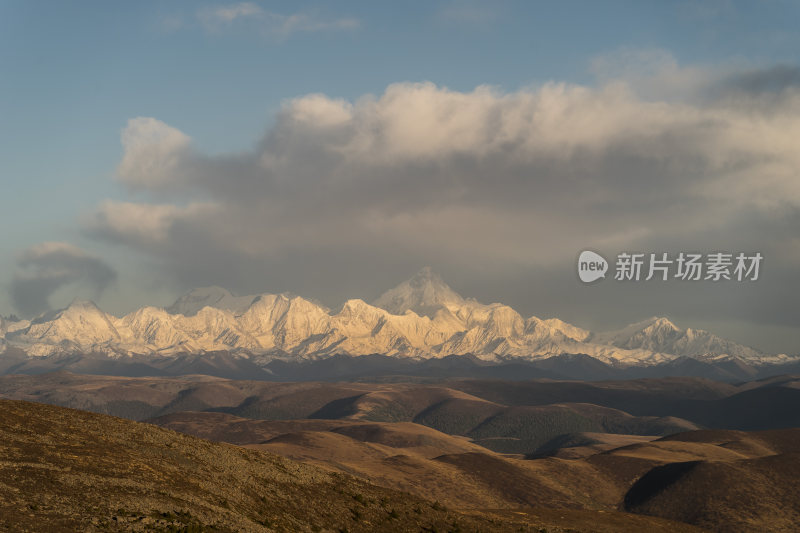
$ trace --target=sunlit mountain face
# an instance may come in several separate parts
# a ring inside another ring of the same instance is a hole
[[[510,307],[499,303],[484,304],[457,294],[427,266],[408,280],[391,289],[369,304],[359,299],[350,299],[334,311],[303,297],[289,294],[268,294],[236,296],[219,287],[198,288],[179,298],[169,309],[145,307],[119,318],[104,312],[91,302],[77,299],[64,310],[45,313],[32,321],[3,322],[4,348],[20,350],[32,357],[74,353],[104,353],[109,356],[164,355],[226,351],[248,354],[289,359],[316,359],[339,355],[357,356],[375,354],[403,358],[426,359],[468,354],[489,362],[512,359],[537,360],[564,354],[584,354],[608,364],[655,365],[686,357],[705,361],[735,358],[750,364],[791,362],[792,356],[765,354],[699,329],[681,329],[665,318],[653,317],[614,331],[594,333],[555,318],[523,317]]]

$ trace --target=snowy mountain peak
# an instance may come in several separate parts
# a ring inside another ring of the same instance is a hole
[[[719,337],[709,332],[699,329],[689,329],[683,330],[664,317],[651,317],[649,319],[631,324],[619,330],[596,334],[590,337],[591,342],[611,345],[621,348],[635,350],[647,350],[660,353],[677,354],[693,357],[706,357],[710,355],[735,356],[750,360],[760,360],[764,355],[755,349]]]
[[[440,275],[436,274],[430,266],[424,266],[408,281],[422,282],[434,280],[441,280]]]
[[[51,310],[33,319],[30,324],[38,324],[50,322],[61,318],[68,319],[77,319],[81,317],[100,317],[104,320],[106,315],[93,301],[78,298],[74,298],[68,306],[62,309]]]
[[[461,305],[466,301],[459,294],[454,291],[429,267],[424,267],[411,278],[383,294],[373,302],[374,306],[379,307],[393,314],[400,315],[409,310],[413,311],[419,315],[427,316],[432,318],[438,310],[444,307]]]
[[[33,320],[28,327],[6,334],[6,341],[10,337],[24,345],[40,345],[29,352],[47,354],[57,350],[59,346],[91,346],[110,343],[119,343],[122,339],[114,324],[116,318],[103,312],[92,301],[75,299],[67,308],[42,315]]]
[[[578,341],[584,341],[590,335],[589,331],[565,322],[557,318],[553,318],[542,320],[536,319],[536,317],[531,317],[528,322],[533,322],[537,320],[551,331],[550,335],[553,336],[553,332],[557,332],[565,336],[566,338]]]
[[[678,331],[679,329],[675,324],[665,317],[655,317],[655,316],[639,323],[640,324],[645,324],[645,327],[659,328],[663,328]]]
[[[64,310],[65,311],[73,310],[74,311],[83,311],[96,312],[103,313],[99,308],[93,301],[79,298],[74,298],[72,301]]]
[[[238,297],[233,295],[226,289],[216,286],[210,286],[194,289],[180,297],[166,310],[171,314],[180,314],[186,316],[194,316],[205,307],[211,307],[231,311],[235,313],[241,313],[247,310],[253,302],[256,296],[246,296]]]
[[[681,329],[664,317],[653,317],[607,333],[593,333],[557,319],[522,318],[514,309],[500,303],[486,305],[460,296],[429,268],[424,268],[411,278],[385,293],[372,306],[360,299],[349,299],[335,312],[311,300],[288,293],[238,297],[219,287],[198,288],[179,298],[168,310],[146,306],[120,318],[104,313],[91,301],[75,300],[67,308],[47,313],[30,322],[0,320],[0,339],[3,345],[20,349],[32,357],[68,353],[102,353],[117,355],[197,353],[224,350],[239,351],[256,356],[262,362],[273,356],[320,358],[340,354],[359,355],[374,354],[426,358],[468,354],[487,360],[512,357],[545,358],[562,354],[584,354],[611,364],[634,365],[659,364],[682,356],[706,360],[741,360],[749,363],[794,361],[800,357],[770,356],[699,329]]]
[[[343,305],[340,313],[347,313],[351,314],[364,312],[365,311],[374,309],[374,306],[371,306],[362,300],[360,299],[348,299]]]
[[[14,316],[10,317],[4,317],[0,316],[0,335],[5,335],[25,328],[30,325],[30,320],[21,320]]]

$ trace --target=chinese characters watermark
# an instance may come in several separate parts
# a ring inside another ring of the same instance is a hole
[[[759,252],[748,254],[741,252],[737,253],[715,252],[706,254],[681,252],[676,254],[670,254],[665,252],[647,253],[622,252],[617,255],[614,265],[614,279],[618,281],[666,281],[672,279],[683,281],[758,281],[763,255]],[[589,283],[604,278],[609,265],[605,258],[593,251],[585,251],[580,254],[578,261],[578,275],[582,282]]]

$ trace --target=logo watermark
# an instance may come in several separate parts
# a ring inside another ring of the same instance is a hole
[[[760,252],[749,254],[743,253],[714,252],[705,254],[680,252],[676,254],[670,254],[666,252],[650,253],[622,252],[617,254],[614,266],[614,281],[667,281],[671,279],[682,281],[758,281],[763,257]],[[578,276],[583,283],[590,283],[605,278],[609,267],[608,261],[595,251],[585,250],[580,253],[578,260]]]
[[[580,253],[578,260],[578,274],[582,282],[589,283],[605,278],[605,274],[608,269],[608,262],[600,255],[592,251],[586,250]]]

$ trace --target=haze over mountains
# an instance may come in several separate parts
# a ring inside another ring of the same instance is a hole
[[[580,354],[614,367],[641,367],[670,364],[688,359],[709,363],[757,365],[778,365],[800,361],[800,356],[766,354],[699,329],[680,329],[665,318],[653,317],[615,331],[594,333],[557,319],[524,318],[511,307],[499,303],[485,304],[460,296],[429,268],[424,268],[409,280],[386,292],[371,304],[351,298],[335,311],[302,297],[288,294],[264,294],[238,297],[219,287],[196,288],[167,308],[145,307],[119,318],[104,312],[90,301],[76,300],[65,309],[48,312],[30,321],[0,321],[2,352],[40,359],[80,354],[100,354],[110,359],[132,359],[224,352],[262,367],[272,360],[313,361],[338,356],[380,355],[402,359],[429,360],[467,354],[485,362],[540,361],[566,354]]]

